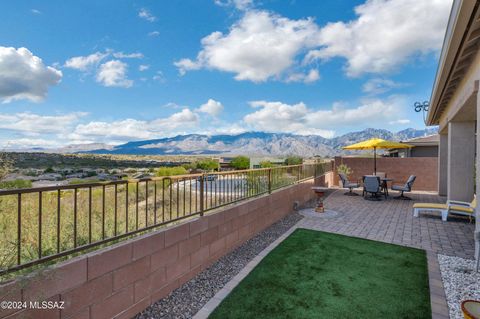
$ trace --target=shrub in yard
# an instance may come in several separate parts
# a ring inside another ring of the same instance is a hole
[[[303,163],[303,158],[298,156],[290,156],[285,159],[285,164],[288,165],[299,165]]]
[[[238,169],[248,169],[250,166],[250,160],[248,157],[244,156],[238,156],[233,158],[230,164],[233,168]]]
[[[214,170],[218,170],[219,166],[219,162],[215,160],[211,159],[207,159],[203,160],[196,162],[196,168],[203,170],[209,171]]]
[[[261,168],[269,168],[274,167],[274,164],[272,162],[268,161],[262,161],[259,163]]]
[[[346,175],[347,177],[351,175],[353,172],[353,171],[350,167],[345,164],[340,164],[337,168],[337,173]]]

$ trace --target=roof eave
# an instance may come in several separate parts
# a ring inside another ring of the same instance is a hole
[[[429,104],[430,104],[426,119],[426,125],[439,125],[439,105],[445,85],[447,84],[449,75],[454,66],[456,55],[462,43],[463,36],[467,30],[468,22],[468,18],[475,6],[476,0],[454,0],[451,11],[448,23],[437,70]]]

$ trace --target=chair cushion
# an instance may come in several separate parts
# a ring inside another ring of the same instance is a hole
[[[453,205],[451,206],[450,207],[450,211],[456,211],[460,212],[467,213],[471,214],[474,213],[474,209],[470,207],[462,206]]]
[[[358,187],[359,187],[359,184],[357,183],[347,183],[343,186],[345,187],[348,188],[350,187],[355,187],[353,188]]]
[[[393,190],[404,191],[408,191],[410,190],[406,187],[402,185],[392,185],[391,189]]]
[[[415,203],[413,206],[413,208],[434,209],[447,209],[448,206],[446,204],[434,203]]]

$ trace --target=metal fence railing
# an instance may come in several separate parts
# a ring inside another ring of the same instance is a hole
[[[0,190],[0,275],[38,264],[142,232],[175,221],[190,217],[238,201],[268,193],[280,188],[314,177],[320,176],[331,169],[331,163],[286,166],[271,168],[152,178],[147,179],[114,181],[62,186],[7,190]]]

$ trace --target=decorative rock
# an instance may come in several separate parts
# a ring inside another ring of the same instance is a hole
[[[228,254],[222,257],[211,266],[161,300],[157,301],[135,317],[136,319],[165,318],[191,318],[222,288],[236,275],[255,257],[273,242],[303,218],[299,213],[292,213],[275,223]]]
[[[443,283],[449,308],[450,318],[455,319],[464,319],[461,309],[461,302],[468,299],[480,300],[480,273],[475,272],[474,268],[475,264],[474,260],[465,259],[458,257],[453,257],[439,254],[438,257]]]

